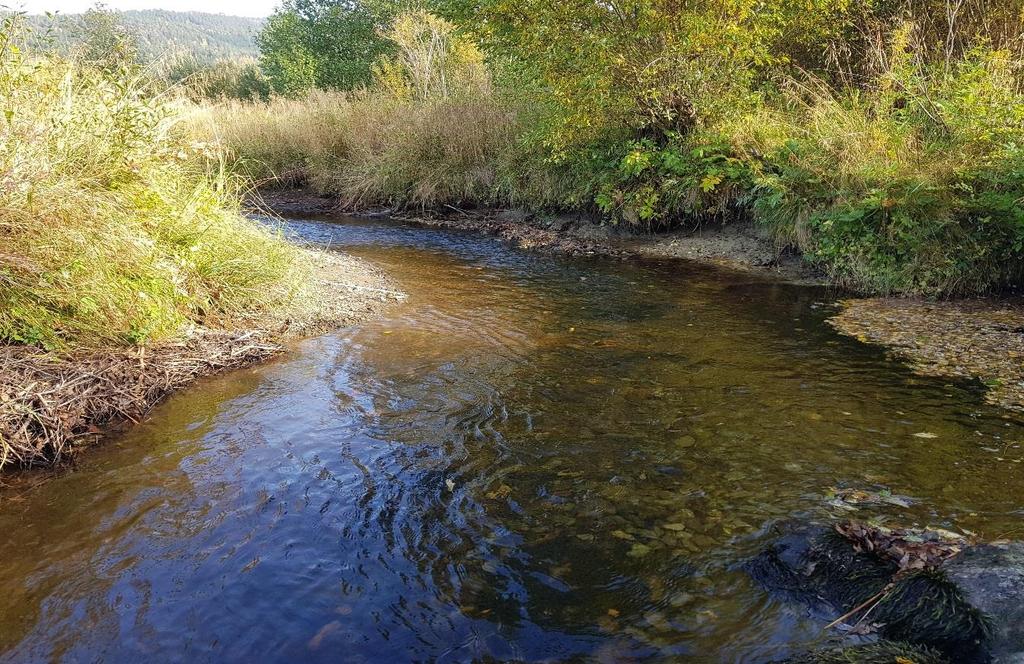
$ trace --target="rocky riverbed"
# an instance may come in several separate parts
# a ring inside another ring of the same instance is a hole
[[[888,298],[847,299],[842,310],[829,321],[835,328],[864,342],[884,345],[921,374],[964,379],[977,379],[987,387],[986,398],[990,402],[1012,410],[1024,411],[1024,303],[1016,299],[986,299],[955,301],[932,301]]]

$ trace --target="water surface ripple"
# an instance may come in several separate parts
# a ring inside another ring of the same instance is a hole
[[[410,297],[380,320],[304,342],[277,362],[210,380],[167,401],[147,422],[83,457],[77,468],[32,488],[15,486],[0,494],[0,579],[0,661],[430,661],[666,661],[688,656],[707,661],[762,662],[819,641],[821,624],[761,593],[735,565],[764,543],[766,525],[784,517],[823,518],[835,511],[824,498],[830,487],[888,488],[914,498],[912,506],[863,513],[924,525],[961,525],[991,537],[1021,535],[1020,423],[981,402],[977,386],[916,377],[876,349],[838,336],[823,322],[835,305],[825,290],[782,285],[688,264],[631,263],[520,252],[491,239],[383,222],[293,221],[294,233],[373,260],[393,275]]]

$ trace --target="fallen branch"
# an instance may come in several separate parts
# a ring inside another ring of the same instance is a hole
[[[865,614],[857,624],[859,624],[871,611],[877,604],[881,602],[884,598],[894,587],[894,582],[889,582],[882,590],[833,621],[827,625],[824,629],[826,631],[840,624],[866,607],[871,606]]]

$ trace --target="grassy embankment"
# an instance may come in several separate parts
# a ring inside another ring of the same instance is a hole
[[[308,251],[285,241],[278,232],[242,217],[237,185],[212,146],[190,142],[179,129],[187,109],[171,97],[154,97],[141,74],[130,68],[100,68],[52,55],[26,54],[14,44],[14,18],[0,32],[0,240],[0,466],[55,460],[74,439],[112,418],[137,416],[163,393],[203,373],[262,357],[274,350],[267,335],[253,331],[282,327],[287,320],[315,317],[314,268]]]
[[[307,184],[352,206],[381,204],[420,207],[515,206],[534,210],[583,209],[602,212],[610,221],[649,231],[710,222],[752,221],[823,269],[838,284],[881,294],[967,295],[1019,285],[1024,271],[1024,63],[1021,32],[1010,1],[988,9],[965,5],[961,17],[945,26],[931,10],[863,18],[854,7],[841,16],[779,13],[759,24],[756,12],[734,20],[726,3],[710,2],[674,13],[653,28],[632,17],[577,16],[535,8],[517,18],[491,14],[483,27],[469,18],[459,27],[421,15],[403,15],[388,34],[395,54],[378,62],[368,88],[344,92],[313,91],[256,104],[227,102],[213,108],[208,128],[257,179]],[[575,40],[530,42],[532,32],[570,20],[595,22],[594,32],[577,31]],[[531,22],[500,38],[501,20]],[[489,69],[471,36],[477,28],[491,63]],[[657,27],[657,40],[643,38]]]

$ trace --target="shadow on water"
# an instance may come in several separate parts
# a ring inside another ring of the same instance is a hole
[[[372,259],[393,275],[411,297],[379,320],[300,344],[282,361],[210,380],[169,400],[146,423],[86,456],[78,469],[30,490],[0,495],[4,595],[0,599],[0,660],[182,660],[363,661],[656,660],[688,655],[728,661],[766,661],[819,636],[821,626],[764,596],[733,566],[757,548],[762,525],[776,518],[830,516],[824,495],[833,486],[885,486],[915,501],[886,513],[905,522],[961,525],[992,537],[1014,533],[1021,516],[1020,425],[981,403],[976,386],[918,378],[874,349],[837,336],[823,321],[834,308],[825,290],[787,286],[682,263],[630,263],[519,252],[487,238],[386,223],[292,221],[294,233]]]

